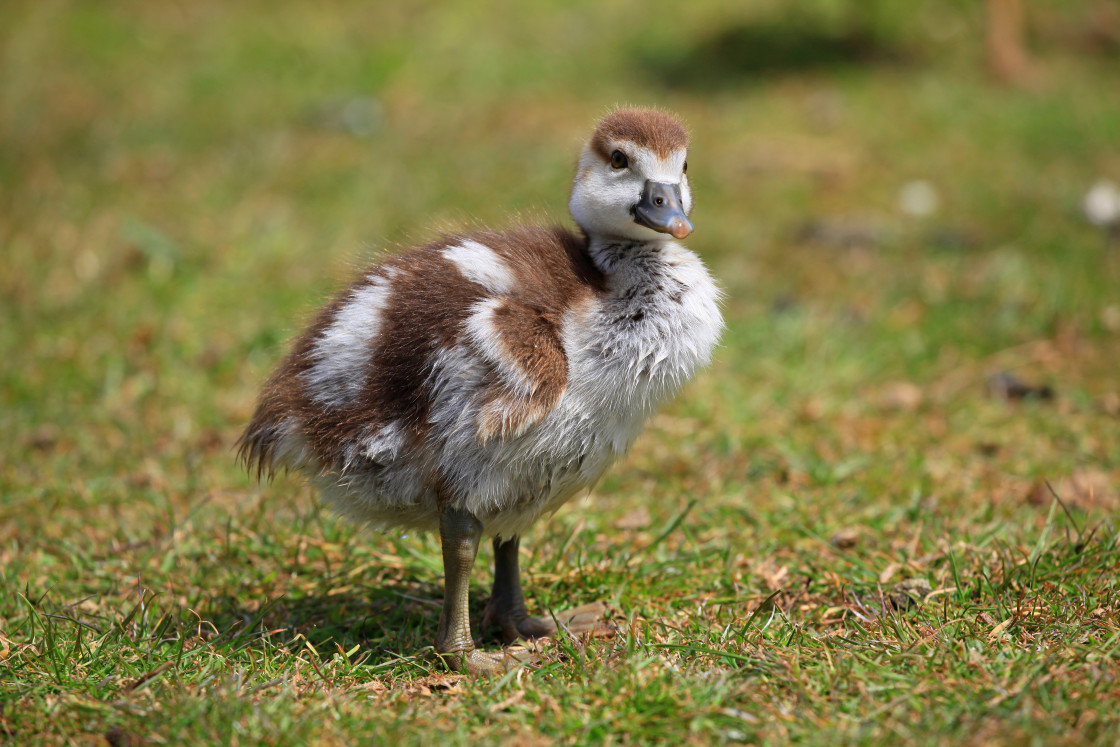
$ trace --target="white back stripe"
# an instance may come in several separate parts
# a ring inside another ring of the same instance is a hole
[[[490,248],[471,239],[456,245],[450,246],[443,250],[444,256],[453,263],[465,278],[482,286],[492,293],[502,294],[510,292],[514,284],[512,273],[500,257]]]
[[[349,299],[338,311],[332,324],[326,328],[317,340],[311,355],[315,362],[303,375],[311,399],[329,407],[339,407],[354,403],[364,387],[372,354],[373,341],[379,331],[382,313],[390,300],[390,278],[370,275],[368,284],[355,289]]]

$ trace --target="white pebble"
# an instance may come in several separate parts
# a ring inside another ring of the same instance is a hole
[[[1106,179],[1102,179],[1097,181],[1085,195],[1082,201],[1082,209],[1089,222],[1098,227],[1106,228],[1120,224],[1120,190],[1114,182]]]
[[[901,189],[898,196],[898,207],[905,214],[916,217],[925,217],[937,212],[940,206],[940,197],[935,187],[929,181],[920,179],[907,182]]]

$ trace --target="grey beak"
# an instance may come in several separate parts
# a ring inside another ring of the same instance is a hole
[[[678,239],[683,239],[693,231],[693,226],[684,213],[680,185],[647,181],[638,204],[634,208],[635,222],[660,232],[667,233]]]

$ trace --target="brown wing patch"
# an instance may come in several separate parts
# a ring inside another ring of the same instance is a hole
[[[483,391],[483,398],[478,417],[478,438],[484,442],[494,437],[504,438],[521,434],[530,426],[542,420],[559,400],[567,385],[567,359],[560,341],[557,328],[549,319],[546,311],[512,299],[507,299],[495,308],[490,320],[504,365],[496,366],[494,375]]]
[[[343,470],[349,449],[366,433],[393,422],[399,422],[415,441],[425,438],[430,404],[425,378],[433,356],[440,348],[453,345],[470,305],[479,299],[479,286],[464,280],[441,254],[448,238],[389,259],[378,267],[367,269],[359,279],[319,313],[312,325],[295,340],[293,347],[263,389],[255,413],[239,443],[240,456],[251,472],[272,473],[276,447],[290,418],[298,425],[298,433],[325,470]],[[348,406],[328,408],[314,401],[309,395],[303,375],[315,362],[313,351],[318,338],[331,325],[354,291],[372,271],[392,275],[392,303],[384,310],[364,388],[357,401]]]
[[[510,295],[528,302],[544,311],[553,323],[559,324],[559,314],[588,295],[603,292],[605,288],[605,278],[589,257],[587,238],[560,227],[514,226],[501,232],[491,231],[475,233],[467,237],[487,246],[499,255],[516,277],[515,287]]]
[[[689,143],[688,131],[677,118],[660,110],[645,108],[618,109],[601,120],[590,140],[592,150],[605,160],[610,159],[611,142],[626,141],[648,148],[661,158],[665,158],[675,151],[687,148]]]

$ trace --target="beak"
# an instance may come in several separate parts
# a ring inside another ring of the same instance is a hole
[[[647,181],[639,202],[633,209],[635,222],[663,233],[668,233],[678,240],[687,237],[693,230],[693,226],[684,213],[681,196],[680,185]]]

